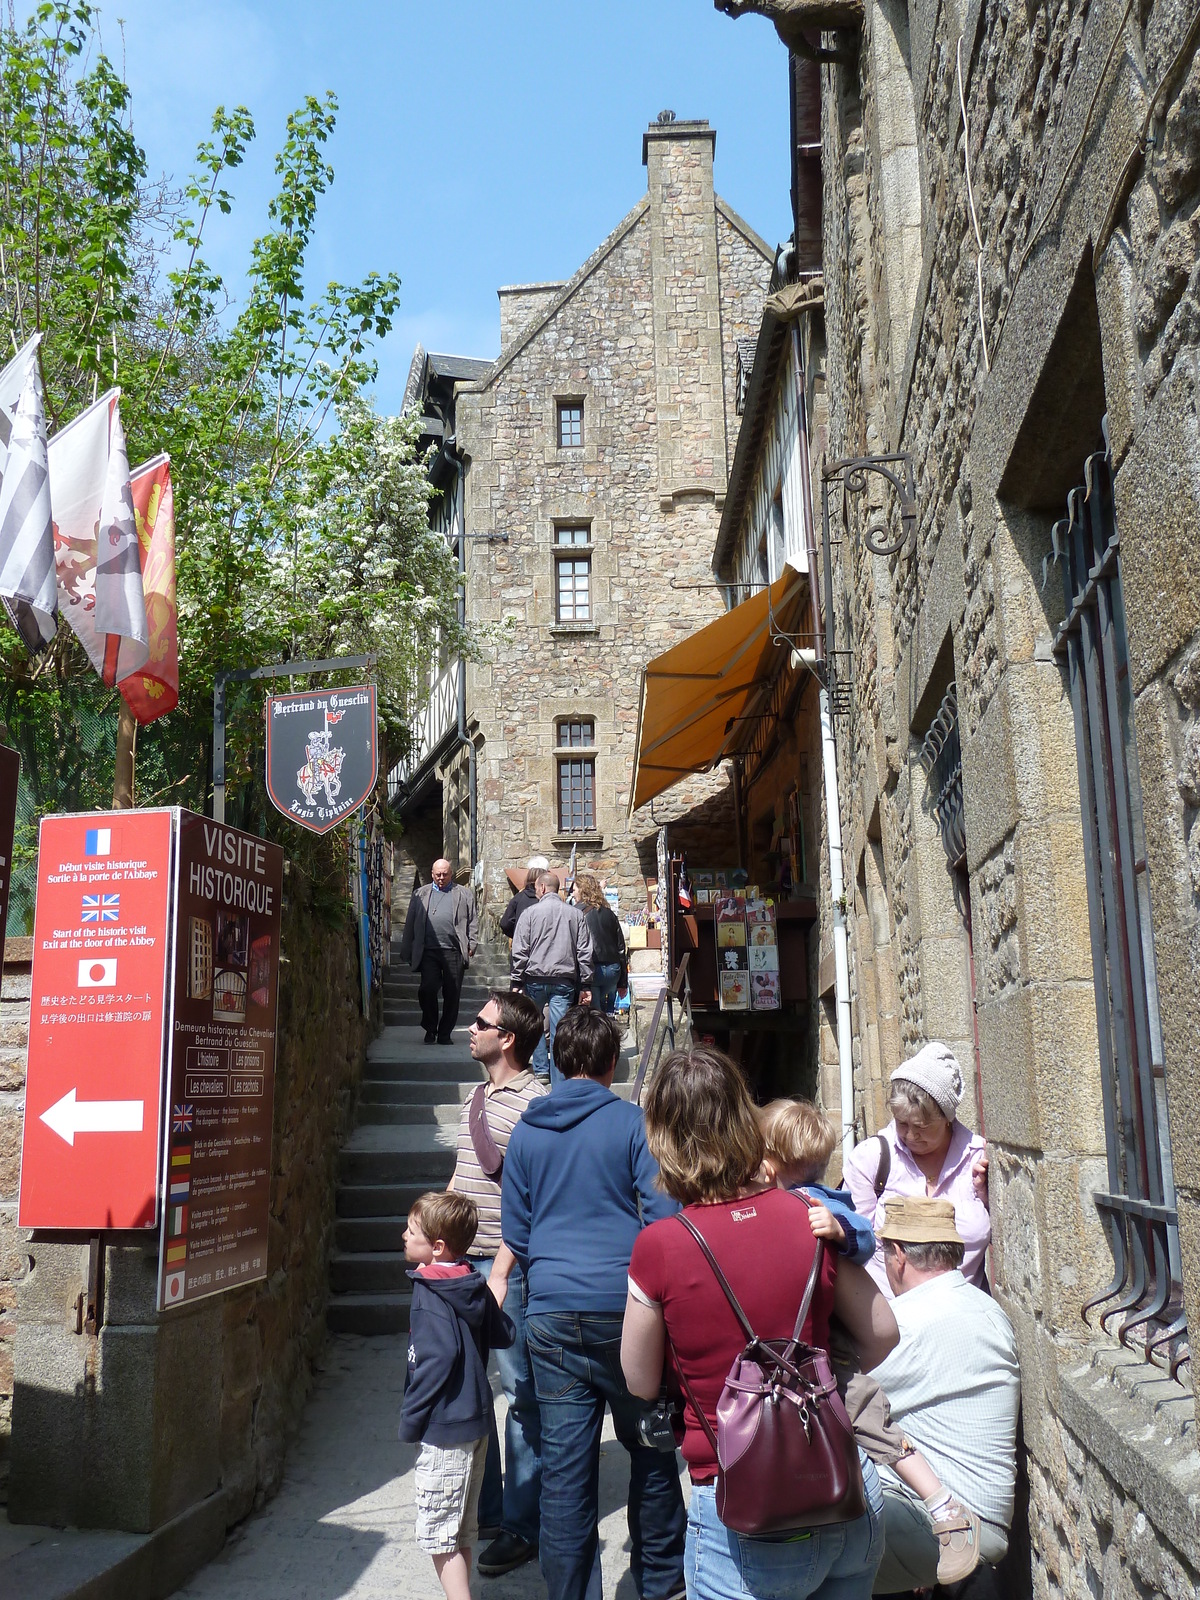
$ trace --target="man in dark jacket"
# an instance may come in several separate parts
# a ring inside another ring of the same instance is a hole
[[[465,1591],[469,1577],[470,1550],[477,1534],[477,1506],[484,1470],[493,1402],[486,1369],[491,1348],[505,1348],[513,1342],[513,1329],[481,1275],[464,1259],[477,1230],[478,1213],[473,1201],[460,1194],[430,1192],[420,1197],[410,1212],[404,1240],[406,1258],[418,1264],[408,1275],[413,1282],[407,1372],[399,1429],[401,1440],[421,1443],[415,1467],[416,1533],[418,1546],[430,1554],[446,1593]]]
[[[502,1181],[502,1237],[523,1267],[527,1282],[526,1335],[541,1414],[543,1475],[540,1562],[551,1600],[600,1600],[597,1481],[602,1421],[606,1403],[631,1462],[628,1519],[632,1544],[631,1571],[641,1600],[668,1600],[684,1591],[683,1555],[686,1521],[675,1456],[644,1445],[637,1427],[645,1406],[630,1395],[622,1376],[619,1354],[630,1255],[640,1227],[678,1210],[655,1186],[657,1167],[648,1149],[641,1111],[610,1092],[621,1040],[614,1021],[600,1012],[579,1005],[567,1012],[556,1032],[556,1060],[564,1081],[530,1104],[510,1137]]]
[[[431,883],[417,888],[411,897],[400,944],[399,956],[420,974],[418,997],[426,1043],[450,1044],[458,1015],[464,969],[474,955],[478,939],[477,913],[474,896],[468,888],[453,883],[453,870],[449,861],[441,858],[433,863]],[[438,1007],[439,987],[442,995],[442,1014],[439,1026]]]
[[[523,889],[512,896],[500,920],[500,932],[511,940],[514,936],[517,924],[523,913],[531,908],[537,901],[536,883],[540,867],[531,864],[527,870]]]

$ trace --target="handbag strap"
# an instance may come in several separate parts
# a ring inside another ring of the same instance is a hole
[[[504,1163],[504,1155],[496,1144],[488,1123],[486,1107],[486,1085],[480,1084],[476,1089],[471,1101],[468,1116],[468,1127],[476,1157],[484,1176],[495,1182],[499,1182]]]
[[[677,1214],[679,1220],[698,1243],[749,1342],[758,1345],[762,1342],[750,1323],[727,1280],[708,1243],[695,1225],[682,1212]],[[788,1354],[802,1341],[803,1326],[808,1315],[823,1261],[824,1243],[817,1237],[813,1262],[799,1309]]]

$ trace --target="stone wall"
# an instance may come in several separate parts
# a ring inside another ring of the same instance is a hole
[[[20,1097],[28,1019],[28,977],[19,970],[5,978],[1,1070],[9,1086],[0,1102],[0,1462],[12,1451],[10,1510],[15,1520],[149,1530],[207,1496],[222,1494],[227,1523],[236,1522],[279,1486],[289,1438],[300,1416],[323,1340],[338,1151],[350,1124],[366,1043],[378,1020],[362,1016],[356,935],[332,879],[315,886],[292,864],[286,879],[267,1280],[175,1312],[156,1313],[157,1241],[121,1235],[106,1247],[106,1316],[98,1337],[76,1333],[75,1299],[87,1283],[88,1244],[16,1233],[14,1195],[20,1136]]]
[[[6,1483],[11,1425],[17,1299],[19,1284],[28,1269],[16,1223],[24,1101],[30,987],[29,972],[32,939],[7,939],[4,950],[3,990],[0,996],[0,1486]]]
[[[995,1290],[1015,1324],[1022,1362],[1032,1564],[1009,1563],[1013,1591],[1060,1595],[1193,1594],[1200,1579],[1200,1470],[1195,1453],[1193,1367],[1183,1365],[1178,1384],[1079,1317],[1113,1272],[1092,1195],[1108,1183],[1074,723],[1064,670],[1052,647],[1064,608],[1051,535],[1106,419],[1113,461],[1150,915],[1161,1013],[1166,1123],[1177,1188],[1185,1307],[1200,1318],[1200,1168],[1195,1040],[1200,1032],[1200,499],[1200,75],[1193,7],[1171,0],[1138,7],[1057,0],[1037,9],[994,0],[901,6],[868,4],[855,67],[823,69],[826,368],[831,456],[909,451],[918,484],[916,540],[889,558],[866,549],[867,528],[899,530],[896,503],[880,479],[863,495],[833,493],[837,643],[853,653],[854,708],[837,726],[843,831],[848,847],[857,1112],[863,1133],[882,1123],[886,1077],[924,1038],[947,1038],[969,1070],[978,1048],[982,1119],[990,1145]],[[940,838],[920,747],[950,685],[958,694],[967,858],[952,865]],[[837,1094],[828,1016],[820,1024],[823,1093]],[[829,975],[827,901],[820,973]],[[961,1114],[978,1122],[972,1090]]]
[[[467,528],[502,530],[508,542],[468,545],[467,606],[469,621],[489,631],[483,658],[468,666],[468,717],[477,736],[479,856],[484,865],[483,907],[502,905],[508,893],[502,869],[537,853],[562,864],[577,843],[579,864],[618,889],[624,903],[642,905],[645,879],[653,876],[656,828],[727,787],[723,774],[689,781],[629,821],[627,811],[640,704],[642,667],[723,610],[710,565],[737,419],[734,409],[735,340],[755,331],[772,264],[769,249],[712,192],[713,131],[705,124],[653,125],[646,138],[649,191],[541,316],[512,341],[486,380],[458,390],[455,427],[465,454]],[[595,727],[596,830],[577,840],[557,832],[557,719],[588,719]],[[585,623],[556,623],[553,544],[556,525],[585,522],[591,529],[591,619]],[[584,404],[584,447],[558,449],[555,404],[567,397]]]

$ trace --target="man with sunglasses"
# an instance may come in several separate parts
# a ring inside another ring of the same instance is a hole
[[[487,1077],[464,1105],[460,1121],[455,1172],[449,1187],[475,1201],[480,1224],[468,1258],[485,1278],[514,1326],[514,1345],[495,1354],[507,1408],[503,1476],[497,1434],[493,1423],[479,1507],[479,1526],[500,1529],[477,1559],[479,1573],[491,1577],[514,1569],[537,1555],[540,1523],[541,1469],[540,1417],[525,1340],[524,1311],[526,1292],[522,1270],[501,1238],[501,1172],[510,1134],[531,1101],[547,1094],[546,1086],[528,1068],[542,1029],[542,1016],[536,1005],[523,993],[493,991],[468,1030],[471,1053]]]

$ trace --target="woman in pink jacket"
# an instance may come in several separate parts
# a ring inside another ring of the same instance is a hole
[[[931,1042],[892,1073],[889,1106],[894,1119],[877,1135],[860,1142],[847,1161],[844,1176],[858,1212],[874,1225],[888,1196],[915,1195],[950,1199],[954,1203],[957,1229],[966,1246],[962,1270],[968,1282],[985,1287],[985,1257],[991,1234],[988,1191],[988,1159],[984,1138],[958,1121],[956,1113],[964,1092],[963,1074],[957,1058],[945,1043]],[[892,1298],[883,1264],[881,1246],[867,1268],[887,1297]]]

